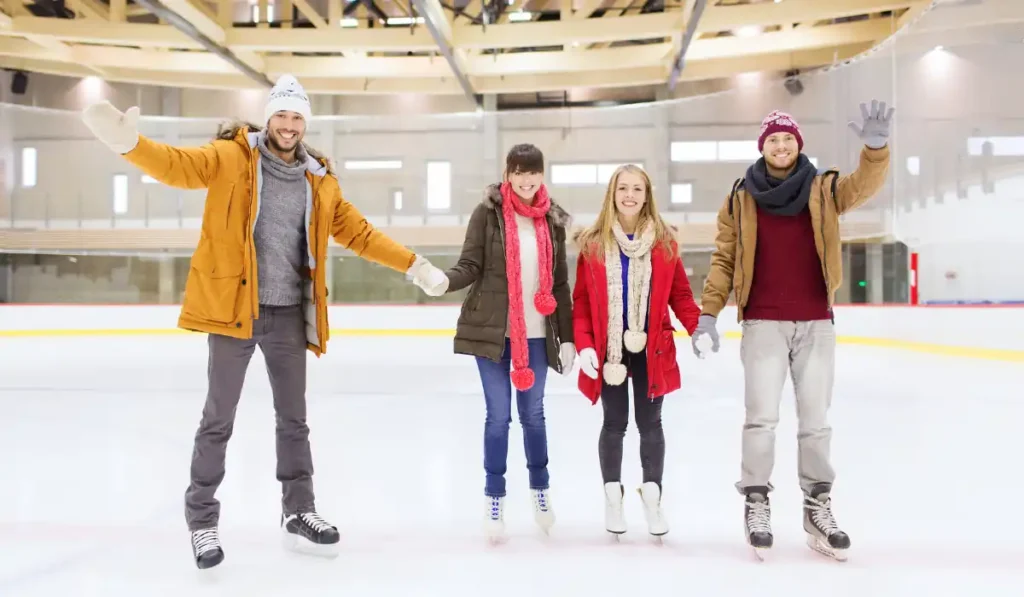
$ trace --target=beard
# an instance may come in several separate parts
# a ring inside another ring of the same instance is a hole
[[[276,152],[286,153],[295,151],[298,146],[301,142],[303,137],[302,135],[298,135],[290,142],[280,139],[278,131],[271,130],[267,136],[267,143],[270,149]]]

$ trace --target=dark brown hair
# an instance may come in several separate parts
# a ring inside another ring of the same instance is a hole
[[[520,172],[544,172],[544,157],[541,151],[535,146],[531,144],[518,144],[511,148],[506,157],[505,174],[506,176],[513,173]]]

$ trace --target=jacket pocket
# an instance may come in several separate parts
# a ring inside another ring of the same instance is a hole
[[[658,360],[658,364],[663,371],[667,371],[678,366],[676,361],[677,355],[674,333],[673,329],[663,329],[660,333],[661,337],[658,339],[658,343],[655,351],[655,355]]]
[[[239,301],[243,280],[243,246],[232,243],[216,243],[203,239],[192,256],[190,272],[185,289],[185,309],[196,318],[226,325],[237,321],[240,309]]]

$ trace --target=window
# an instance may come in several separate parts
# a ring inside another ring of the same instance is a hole
[[[253,3],[251,6],[252,16],[252,21],[257,24],[260,20],[259,7],[257,3]]]
[[[720,141],[718,144],[718,160],[729,162],[749,162],[758,160],[761,156],[756,141]]]
[[[993,156],[1024,156],[1024,136],[999,136],[997,137],[972,137],[968,138],[967,142],[969,154],[973,156],[980,156],[989,151]],[[989,144],[989,150],[985,149],[986,144]]]
[[[269,23],[274,21],[274,6],[272,3],[268,3],[267,8],[267,22]]]
[[[399,160],[347,160],[344,164],[345,170],[374,170],[397,169],[401,169],[403,163]]]
[[[808,158],[811,164],[816,168],[818,167],[818,159],[815,157],[810,157]]]
[[[23,187],[34,187],[37,183],[37,152],[36,148],[30,147],[22,148],[22,163],[21,178]]]
[[[403,190],[394,190],[392,193],[393,204],[393,208],[396,212],[402,210],[403,202]]]
[[[428,210],[448,210],[451,206],[451,163],[446,162],[427,162],[427,206]]]
[[[692,184],[688,183],[677,183],[671,185],[671,204],[677,205],[682,204],[688,204],[692,203]]]
[[[909,156],[906,161],[906,167],[908,172],[913,176],[918,176],[920,173],[920,158],[917,156]]]
[[[717,142],[713,141],[681,141],[670,143],[670,159],[674,162],[712,162],[717,160],[718,151]]]
[[[124,174],[116,174],[113,178],[113,210],[115,214],[125,214],[128,210],[128,177]]]
[[[552,184],[557,185],[590,185],[597,184],[597,164],[556,164],[551,166],[551,176]]]

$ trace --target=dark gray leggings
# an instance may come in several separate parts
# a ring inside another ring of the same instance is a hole
[[[665,455],[665,441],[661,418],[663,395],[652,400],[647,398],[648,379],[646,353],[634,354],[624,350],[623,360],[632,376],[619,386],[611,386],[606,383],[602,385],[601,401],[603,406],[604,420],[599,439],[599,456],[604,483],[621,481],[623,442],[628,423],[629,407],[629,385],[631,379],[633,387],[635,417],[640,439],[640,456],[643,478],[643,482],[654,482],[661,486]]]

